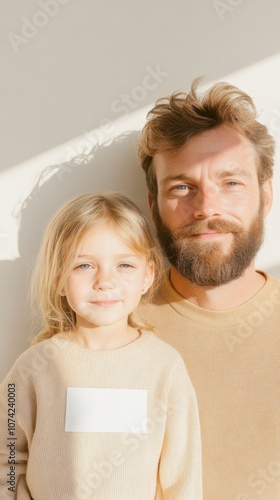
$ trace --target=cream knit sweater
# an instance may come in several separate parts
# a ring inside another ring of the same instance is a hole
[[[246,303],[236,308],[221,312],[206,310],[195,305],[184,299],[167,283],[151,305],[142,306],[141,311],[145,318],[155,325],[158,335],[178,350],[184,359],[197,396],[201,423],[202,448],[203,491],[205,500],[280,500],[280,281],[266,275],[267,281],[261,290]]]
[[[34,346],[21,355],[1,385],[0,396],[0,423],[1,427],[0,446],[0,498],[6,500],[10,498],[42,500],[84,500],[88,499],[109,500],[201,500],[201,469],[200,434],[196,398],[182,359],[175,350],[148,332],[142,332],[141,336],[134,342],[118,349],[101,351],[88,350],[70,341],[55,336]]]

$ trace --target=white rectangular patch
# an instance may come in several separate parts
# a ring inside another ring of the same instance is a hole
[[[147,390],[123,389],[75,388],[71,387],[67,389],[65,432],[116,432],[139,433],[147,433]]]

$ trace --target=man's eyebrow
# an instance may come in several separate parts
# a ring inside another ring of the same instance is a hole
[[[223,168],[222,168],[217,171],[217,176],[221,178],[225,178],[229,176],[236,175],[241,176],[244,178],[252,178],[252,174],[246,169],[235,166],[231,166]],[[173,174],[168,175],[161,180],[160,183],[162,185],[168,184],[169,182],[176,181],[186,181],[191,182],[194,180],[193,177],[189,176],[184,173],[179,173],[181,174]]]
[[[237,167],[239,166],[230,166],[219,170],[217,173],[218,173],[218,176],[222,178],[230,176],[235,175],[241,176],[246,178],[250,178],[253,176],[252,175],[248,169]]]
[[[171,175],[173,174],[168,175],[161,180],[160,183],[161,184],[165,184],[170,182],[171,181],[182,180],[186,181],[190,181],[191,179],[191,177],[183,173],[181,174],[177,174]]]

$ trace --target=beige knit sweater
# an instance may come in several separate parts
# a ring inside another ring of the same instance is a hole
[[[1,428],[0,445],[0,498],[6,500],[10,498],[42,500],[84,500],[88,499],[109,500],[201,500],[201,472],[200,433],[196,398],[182,359],[176,351],[150,333],[144,331],[137,340],[119,349],[100,351],[88,350],[70,341],[56,337],[39,343],[22,354],[1,385],[0,394],[0,424]]]
[[[272,277],[266,275],[267,281],[263,288],[251,299],[239,307],[225,311],[219,312],[202,309],[184,299],[167,283],[158,295],[152,305],[142,306],[141,313],[154,325],[159,336],[178,350],[184,359],[197,396],[201,423],[202,448],[203,491],[205,500],[280,500],[280,282]]]

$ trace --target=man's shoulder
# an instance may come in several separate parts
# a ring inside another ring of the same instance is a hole
[[[262,299],[262,300],[266,299],[270,300],[274,303],[276,304],[280,304],[280,280],[266,272],[262,272],[262,273],[265,277],[266,281],[264,286],[256,296],[257,299]]]
[[[266,278],[266,282],[275,286],[276,286],[280,287],[280,279],[267,272],[263,271],[261,272]]]

